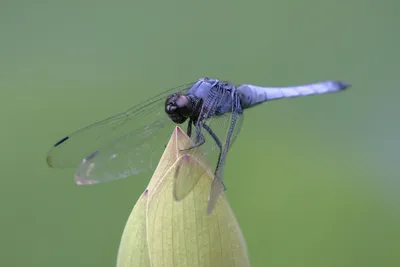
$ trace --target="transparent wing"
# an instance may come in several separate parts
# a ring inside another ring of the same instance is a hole
[[[238,135],[240,131],[244,118],[243,113],[237,113],[233,112],[225,115],[223,119],[223,123],[221,120],[218,124],[218,120],[211,120],[210,127],[219,128],[214,125],[227,125],[223,127],[226,132],[226,137],[225,142],[229,140],[229,144],[225,143],[225,145],[228,145],[225,152],[223,151],[220,159],[218,169],[216,170],[216,174],[213,181],[211,185],[208,203],[207,214],[211,214],[217,201],[219,196],[222,191],[227,190],[224,183],[223,174],[226,162],[227,153],[232,146]]]
[[[184,85],[170,89],[126,111],[83,128],[58,141],[49,151],[47,157],[47,162],[50,167],[61,168],[78,167],[75,177],[78,184],[89,184],[119,179],[154,169],[173,130],[173,123],[164,112],[165,99],[171,94],[178,92],[185,94],[194,83]]]
[[[207,97],[204,103],[199,117],[204,119],[201,129],[196,129],[195,137],[200,134],[204,137],[205,143],[199,147],[201,154],[206,156],[207,161],[216,173],[210,189],[209,201],[207,213],[211,213],[220,194],[225,188],[223,181],[223,171],[225,166],[226,158],[229,149],[233,144],[240,130],[243,120],[243,114],[240,106],[239,99],[237,95],[232,96],[229,91],[223,90],[217,93],[212,92]],[[187,196],[196,184],[200,176],[195,176],[187,174],[178,175],[175,182],[174,195],[176,200],[180,200]],[[226,101],[231,101],[229,112],[219,113],[217,108],[224,106]],[[195,143],[197,138],[196,138],[191,137]]]
[[[231,95],[231,112],[223,114],[223,116],[214,118],[208,121],[209,128],[213,129],[213,132],[219,132],[219,136],[224,136],[224,142],[222,148],[222,152],[218,162],[218,165],[215,172],[215,176],[213,181],[211,185],[209,197],[208,202],[207,214],[211,214],[217,201],[219,196],[222,191],[226,190],[223,180],[223,174],[226,161],[227,154],[230,148],[231,148],[239,133],[244,119],[242,109],[240,105],[240,100],[238,94]]]

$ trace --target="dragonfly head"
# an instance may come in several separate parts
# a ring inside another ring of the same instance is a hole
[[[178,124],[185,122],[188,118],[192,116],[194,110],[194,106],[193,101],[192,102],[190,96],[183,95],[178,93],[176,93],[167,97],[165,104],[165,111],[169,117],[172,121]]]

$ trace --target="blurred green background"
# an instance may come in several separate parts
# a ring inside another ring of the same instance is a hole
[[[393,0],[379,1],[320,1],[314,0],[284,1],[142,1],[4,1],[0,1],[0,49],[1,131],[0,266],[114,266],[121,234],[130,211],[148,181],[144,177],[87,187],[77,187],[73,181],[74,170],[53,170],[46,166],[45,155],[55,141],[78,128],[126,109],[165,89],[207,76],[243,83],[271,86],[291,85],[329,79],[340,79],[352,84],[352,89],[344,93],[271,102],[247,111],[242,130],[229,155],[225,173],[228,196],[246,237],[252,266],[365,266],[400,267],[400,181],[398,173],[399,135],[400,33],[400,3]]]

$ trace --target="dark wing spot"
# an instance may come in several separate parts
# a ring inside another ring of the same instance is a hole
[[[99,152],[99,150],[96,150],[96,151],[92,153],[84,159],[87,161],[89,161],[93,159]]]
[[[63,138],[57,142],[54,146],[55,147],[59,146],[59,145],[69,139],[69,137],[67,136]]]

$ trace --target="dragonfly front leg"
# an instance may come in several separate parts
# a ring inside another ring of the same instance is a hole
[[[187,131],[187,135],[190,137],[191,137],[192,127],[192,122],[193,124],[192,119],[190,119],[188,123]]]
[[[205,143],[205,139],[204,136],[201,131],[200,126],[199,124],[195,124],[196,129],[197,133],[196,143],[192,146],[188,148],[180,150],[183,151],[185,151],[193,149],[198,147],[204,144]],[[191,132],[191,129],[190,130]]]

